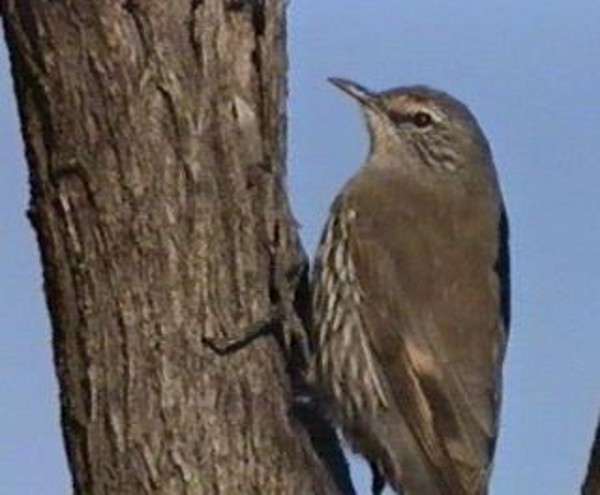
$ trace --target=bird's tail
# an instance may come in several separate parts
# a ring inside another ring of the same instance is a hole
[[[482,495],[486,492],[479,489],[472,490],[476,485],[485,486],[487,482],[479,483],[472,483],[462,479],[462,469],[444,452],[440,452],[433,458],[428,455],[408,424],[398,413],[386,412],[376,421],[375,436],[378,440],[378,452],[376,465],[396,491],[405,495]]]

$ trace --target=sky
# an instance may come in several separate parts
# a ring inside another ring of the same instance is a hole
[[[572,495],[578,492],[585,470],[600,403],[600,169],[600,29],[600,2],[592,0],[480,1],[321,0],[310,2],[294,0],[288,5],[290,72],[288,185],[306,249],[312,254],[330,203],[342,184],[359,168],[367,150],[367,137],[356,104],[325,82],[328,76],[348,77],[376,90],[421,82],[451,92],[471,107],[491,142],[510,217],[513,291],[513,321],[506,366],[501,430],[492,480],[491,495]],[[56,381],[51,356],[51,334],[43,297],[39,257],[32,230],[24,217],[28,199],[27,174],[5,48],[0,49],[0,326],[2,333],[0,363],[0,492],[21,495],[70,493],[70,484],[60,432]],[[350,458],[358,494],[368,494],[369,473],[357,457]]]

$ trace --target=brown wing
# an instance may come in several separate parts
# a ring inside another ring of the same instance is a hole
[[[507,294],[502,288],[507,282],[508,264],[499,260],[500,252],[507,253],[499,227],[501,217],[499,196],[487,194],[444,197],[388,180],[375,184],[372,191],[363,179],[360,189],[350,189],[345,199],[346,207],[355,211],[350,251],[364,299],[361,311],[372,351],[389,391],[429,465],[431,476],[436,477],[443,493],[484,493],[495,444],[500,396],[500,369],[506,341],[503,314],[507,309]],[[499,278],[499,269],[506,273]]]

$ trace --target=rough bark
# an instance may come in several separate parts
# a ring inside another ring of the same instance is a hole
[[[273,304],[286,299],[301,307],[306,278],[297,287],[293,275],[305,261],[284,190],[285,3],[277,0],[95,0],[0,0],[30,170],[31,194],[30,216],[38,237],[54,337],[55,362],[61,390],[62,424],[76,494],[317,494],[351,492],[346,468],[329,428],[315,421],[302,421],[292,412],[291,370],[280,341],[267,335],[226,356],[216,355],[202,341],[206,338],[233,336],[268,313]]]
[[[586,478],[582,490],[582,495],[600,495],[600,422],[599,420],[590,456],[590,460],[588,465]]]

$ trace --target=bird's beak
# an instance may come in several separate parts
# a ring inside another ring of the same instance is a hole
[[[341,78],[331,77],[333,78],[328,78],[328,81],[355,99],[363,105],[373,107],[374,99],[374,95],[364,87],[352,81]]]

